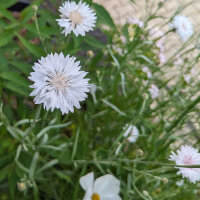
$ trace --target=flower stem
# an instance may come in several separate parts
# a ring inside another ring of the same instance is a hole
[[[35,115],[35,116],[32,123],[30,128],[24,136],[23,139],[23,142],[27,136],[28,136],[35,126],[37,120],[38,120],[42,106],[42,104],[40,104],[37,108]]]

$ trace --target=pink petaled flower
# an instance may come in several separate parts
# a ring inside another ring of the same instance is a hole
[[[173,151],[172,154],[171,156],[170,154],[170,159],[168,159],[176,162],[176,165],[200,165],[200,153],[198,153],[198,150],[190,146],[186,146],[188,145],[184,146],[181,146],[181,150],[178,150],[176,155]],[[180,170],[176,173],[179,174],[177,175],[182,174],[182,176],[188,178],[190,182],[195,183],[196,181],[200,181],[200,168],[193,168],[175,167]]]

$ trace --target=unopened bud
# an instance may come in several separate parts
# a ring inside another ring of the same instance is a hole
[[[26,184],[23,182],[19,182],[17,183],[18,189],[19,191],[23,192],[26,188]]]
[[[138,156],[143,156],[144,154],[143,150],[141,149],[137,149],[137,152]]]
[[[88,56],[92,57],[94,55],[93,51],[90,50],[87,52]]]
[[[164,184],[168,183],[168,180],[165,176],[162,180],[162,181]]]
[[[148,94],[144,93],[143,95],[144,99],[148,99]]]
[[[148,191],[144,190],[143,192],[144,196],[149,196],[149,195]]]
[[[33,10],[36,11],[37,11],[38,8],[37,5],[33,5]]]

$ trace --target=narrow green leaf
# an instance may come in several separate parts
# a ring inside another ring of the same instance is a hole
[[[7,45],[12,39],[14,36],[13,30],[9,29],[10,30],[3,30],[3,31],[0,35],[0,47]]]
[[[40,173],[45,170],[51,167],[52,167],[58,163],[58,160],[56,159],[52,160],[51,161],[47,163],[42,167],[38,170],[37,171],[36,173]]]
[[[16,68],[26,75],[29,75],[32,70],[31,65],[27,63],[18,61],[12,61],[14,62],[9,62],[9,64]]]
[[[0,0],[0,7],[5,8],[7,8],[13,5],[19,1],[17,0]]]
[[[116,29],[116,27],[110,15],[106,10],[106,9],[98,4],[94,4],[96,3],[93,4],[96,11],[97,16],[99,21],[103,24],[105,24],[109,26],[114,29]]]
[[[29,82],[27,81],[28,80],[18,74],[13,72],[3,72],[5,73],[2,73],[1,72],[0,77],[6,80],[8,80],[21,86],[27,87],[28,89]]]
[[[36,137],[37,140],[43,136],[46,132],[52,129],[56,129],[65,127],[71,124],[71,122],[70,122],[63,124],[53,125],[46,127],[39,132]]]
[[[35,45],[32,44],[24,38],[17,33],[14,34],[19,38],[19,39],[21,42],[29,51],[31,53],[38,58],[40,58],[40,57],[45,55],[44,51],[39,47]]]
[[[104,43],[101,42],[95,38],[91,36],[87,35],[84,39],[85,42],[92,46],[96,48],[98,48],[102,49],[106,47]]]
[[[121,115],[126,116],[126,113],[123,112],[113,104],[109,102],[105,99],[102,99],[103,103],[110,107]]]
[[[0,182],[2,182],[7,176],[10,169],[10,168],[11,167],[8,166],[4,167],[4,168],[0,170]]]
[[[76,135],[76,136],[73,148],[72,155],[71,159],[73,160],[75,157],[77,150],[78,143],[80,131],[80,128],[78,128]]]
[[[31,165],[29,171],[29,177],[32,181],[34,175],[37,162],[38,162],[39,154],[38,152],[35,152],[33,157]]]
[[[18,85],[14,84],[16,83],[9,82],[5,84],[5,88],[7,88],[13,91],[13,92],[17,92],[19,94],[23,96],[29,96],[30,92],[30,89],[29,88]]]

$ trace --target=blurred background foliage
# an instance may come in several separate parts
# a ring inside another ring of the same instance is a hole
[[[58,9],[62,2],[53,0],[49,1],[36,0],[27,2],[20,8],[18,0],[0,0],[0,88],[1,92],[0,125],[0,199],[4,200],[17,199],[66,199],[75,200],[83,198],[83,193],[79,185],[79,178],[87,172],[94,171],[97,176],[107,173],[113,173],[121,182],[121,199],[148,200],[152,199],[167,200],[196,200],[200,198],[199,191],[199,184],[192,184],[185,180],[184,186],[178,187],[176,183],[181,177],[177,176],[175,168],[158,163],[167,163],[172,145],[176,147],[187,142],[198,147],[199,108],[196,106],[200,100],[198,96],[199,84],[198,80],[191,88],[185,81],[182,73],[169,77],[165,76],[166,71],[170,71],[176,58],[174,54],[164,65],[159,60],[159,50],[155,43],[161,38],[152,38],[148,24],[156,17],[152,15],[145,19],[144,28],[134,25],[126,24],[122,27],[116,26],[109,14],[103,7],[89,0],[87,1],[96,12],[98,19],[95,31],[91,32],[84,37],[76,37],[71,34],[67,38],[63,36],[55,19],[59,18]],[[44,110],[38,110],[29,96],[30,92],[28,76],[32,70],[33,63],[48,53],[61,51],[65,54],[75,55],[90,78],[90,83],[95,85],[88,98],[75,113],[62,116],[60,111],[48,112]],[[193,47],[188,50],[187,44],[177,51],[185,61],[180,67],[187,71],[198,63],[199,55],[191,57],[187,54],[197,50]],[[123,136],[125,124],[132,124],[138,127],[140,134],[138,141],[134,144],[130,144]],[[160,97],[152,100],[149,90],[151,84],[157,85],[160,90]],[[152,72],[153,76],[150,80],[143,69],[144,65]],[[33,120],[37,111],[41,114],[36,121]],[[193,37],[188,43],[195,40],[197,36]]]

